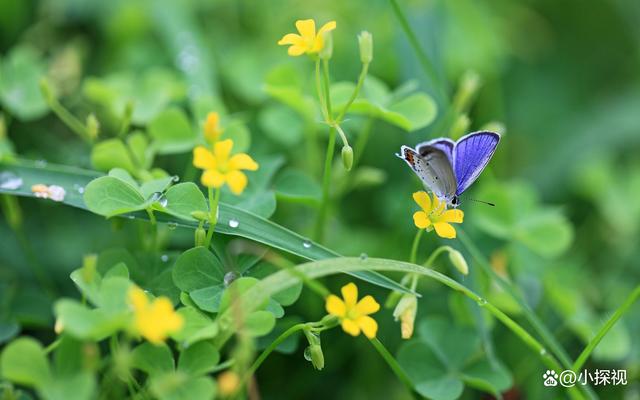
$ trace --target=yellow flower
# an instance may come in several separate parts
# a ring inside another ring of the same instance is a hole
[[[339,318],[344,331],[353,336],[359,335],[361,331],[370,339],[375,338],[377,332],[378,326],[376,321],[368,315],[377,312],[381,306],[369,294],[358,301],[358,291],[357,287],[353,282],[341,287],[342,299],[332,294],[327,297],[325,306],[328,313]]]
[[[152,343],[159,344],[165,341],[169,333],[177,332],[181,329],[184,323],[182,316],[176,313],[173,308],[171,301],[166,297],[158,297],[151,304],[145,292],[137,286],[133,286],[129,291],[128,296],[128,300],[134,311],[134,317],[135,327],[138,333]]]
[[[224,130],[220,126],[220,118],[218,112],[208,112],[204,126],[204,135],[207,140],[211,143],[216,143],[220,138]]]
[[[242,193],[247,184],[247,176],[240,170],[247,170],[254,171],[259,168],[258,164],[247,154],[241,153],[230,156],[233,142],[230,138],[222,141],[216,142],[213,146],[213,153],[203,146],[199,146],[194,149],[193,156],[194,154],[193,165],[196,167],[204,170],[201,179],[202,184],[207,187],[220,188],[226,183],[234,194],[238,195]]]
[[[336,21],[331,21],[322,26],[316,35],[315,22],[312,18],[306,20],[298,20],[295,24],[299,34],[290,33],[285,35],[278,43],[278,45],[291,45],[288,50],[288,54],[292,56],[299,56],[306,53],[307,54],[318,53],[324,46],[324,35],[328,32],[336,28]]]
[[[438,199],[436,195],[433,195],[433,202],[427,193],[423,191],[413,193],[413,199],[422,209],[422,211],[418,211],[413,214],[414,223],[417,228],[430,230],[435,229],[438,236],[451,239],[456,237],[456,230],[450,223],[462,223],[464,215],[462,210],[456,209],[446,210],[446,204]]]

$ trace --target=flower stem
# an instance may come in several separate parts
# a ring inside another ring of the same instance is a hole
[[[392,355],[389,352],[386,348],[377,338],[370,339],[370,341],[374,347],[386,362],[394,373],[398,378],[402,382],[413,397],[414,393],[413,386],[409,378]]]
[[[415,264],[416,264],[417,252],[419,245],[420,240],[424,232],[424,229],[418,229],[418,230],[414,238],[410,254],[409,261],[410,263]]]
[[[571,369],[575,372],[579,371],[587,360],[592,352],[608,332],[640,296],[640,286],[637,286],[634,291],[630,294],[622,305],[616,309],[614,313],[598,332],[590,341],[573,365]]]
[[[411,27],[404,13],[397,2],[397,0],[390,0],[391,5],[398,20],[413,49],[416,54],[423,69],[434,88],[445,102],[448,102],[448,96],[445,89],[440,85],[437,73],[435,68],[429,59],[429,58],[420,44],[416,34]]]
[[[243,382],[247,380],[250,376],[252,376],[255,372],[272,352],[276,349],[276,347],[290,336],[295,333],[303,329],[307,326],[307,323],[301,323],[294,325],[288,329],[275,339],[256,359],[248,370],[243,380]]]
[[[322,89],[321,80],[320,63],[320,59],[318,58],[315,63],[315,79],[316,89],[321,108],[321,112],[324,120],[328,123],[330,122],[328,117],[326,104],[324,100],[324,97]]]
[[[221,190],[220,188],[217,188],[214,195],[213,188],[208,188],[209,206],[210,211],[208,232],[206,238],[206,248],[209,248],[215,228],[217,223],[218,211],[218,206]]]
[[[336,123],[342,122],[342,119],[350,107],[357,97],[361,89],[366,77],[368,72],[369,65],[369,63],[362,64],[361,72],[360,72],[356,86],[351,96],[348,101],[342,109],[340,113],[336,119],[335,118]]]
[[[314,238],[318,241],[322,241],[324,236],[324,232],[330,199],[329,193],[331,182],[331,170],[335,151],[336,131],[332,119],[332,113],[330,95],[330,91],[329,70],[328,61],[324,59],[323,66],[323,79],[324,83],[325,101],[327,110],[327,121],[330,125],[329,132],[329,139],[327,145],[323,177],[322,198],[319,211],[317,217],[314,232]]]

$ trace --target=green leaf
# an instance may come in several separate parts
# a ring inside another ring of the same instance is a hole
[[[4,378],[10,381],[23,385],[42,388],[51,382],[51,373],[45,353],[40,343],[33,339],[26,337],[22,337],[8,344],[3,351],[0,357],[0,370]]]
[[[100,304],[100,294],[99,290],[102,279],[98,273],[94,274],[93,278],[89,283],[85,279],[84,274],[82,269],[75,269],[70,275],[71,279],[80,291],[90,302],[96,306]]]
[[[86,339],[98,341],[107,337],[125,327],[128,321],[128,315],[125,313],[117,313],[111,314],[102,309],[90,309],[74,300],[67,299],[63,299],[56,302],[54,309],[56,315],[63,327],[63,331],[67,334],[79,339]]]
[[[120,139],[112,138],[100,142],[94,145],[91,152],[91,162],[94,168],[101,171],[108,171],[114,168],[121,168],[132,174],[135,174],[137,170],[126,146]]]
[[[129,279],[129,272],[126,265],[123,263],[118,263],[113,267],[105,274],[104,278],[117,277],[126,278],[124,279]]]
[[[132,358],[132,367],[143,371],[152,376],[160,375],[174,370],[174,361],[172,353],[168,346],[164,344],[156,345],[146,342],[134,348],[131,354]]]
[[[84,199],[88,209],[97,214],[102,215],[108,218],[117,215],[145,209],[147,205],[143,196],[135,189],[121,180],[110,176],[105,176],[92,181],[86,186],[84,194]]]
[[[145,199],[149,199],[153,194],[158,193],[163,193],[170,186],[173,181],[173,177],[161,177],[163,178],[154,179],[143,183],[140,187],[140,192]]]
[[[488,360],[484,359],[466,367],[463,372],[463,379],[466,384],[472,387],[497,395],[505,391],[511,387],[513,383],[511,375],[505,367],[499,364],[493,366]]]
[[[152,164],[154,156],[153,148],[149,145],[149,141],[144,133],[139,131],[135,131],[128,136],[126,140],[129,149],[133,158],[134,164],[143,169],[149,169]]]
[[[278,197],[288,200],[293,201],[310,202],[314,203],[318,202],[322,194],[322,190],[320,186],[312,177],[301,171],[289,168],[281,172],[277,178],[274,186]]]
[[[263,336],[267,334],[272,331],[275,325],[275,318],[274,314],[268,311],[258,311],[250,313],[245,319],[243,324],[246,334],[252,337],[256,337]]]
[[[567,250],[573,239],[573,230],[571,224],[565,217],[555,210],[545,210],[531,215],[518,223],[514,236],[533,251],[547,258],[553,258],[558,256]]]
[[[291,147],[300,143],[303,137],[304,122],[297,113],[290,108],[277,104],[262,109],[258,117],[259,126],[270,139],[277,143],[287,147]]]
[[[169,154],[182,153],[190,150],[195,146],[196,134],[192,128],[188,118],[183,111],[177,108],[168,108],[160,113],[149,123],[148,130],[150,135],[154,140],[154,148],[161,154]]]
[[[132,282],[127,278],[119,276],[114,276],[112,277],[105,277],[102,281],[100,290],[101,302],[101,308],[111,313],[127,312],[129,308],[127,301],[129,289],[131,288]]]
[[[188,294],[192,300],[201,310],[213,313],[217,313],[219,311],[221,298],[224,291],[224,284],[220,284],[218,285],[210,286],[192,291]]]
[[[23,121],[30,121],[41,117],[47,113],[48,107],[41,93],[39,83],[46,73],[46,67],[36,49],[29,46],[15,46],[0,63],[0,99],[4,108],[19,119]]]
[[[199,211],[208,212],[208,208],[206,200],[200,189],[194,183],[189,182],[178,184],[169,188],[165,194],[167,202],[163,211],[178,218],[186,220],[195,220],[190,214],[194,211]]]
[[[0,320],[0,345],[8,341],[17,335],[20,331],[20,326],[17,322],[13,321],[8,321]]]
[[[423,93],[415,93],[399,101],[394,103],[389,106],[389,111],[402,115],[409,124],[404,128],[408,131],[412,131],[420,129],[430,124],[435,119],[437,109],[435,101],[430,97]]]
[[[209,342],[200,342],[188,347],[181,352],[178,363],[178,371],[194,376],[204,375],[212,371],[217,366],[220,359],[220,354],[214,345]]]
[[[127,170],[120,168],[114,168],[109,170],[108,175],[109,176],[119,179],[124,182],[128,184],[134,188],[138,191],[140,191],[140,187],[136,181]]]
[[[241,201],[235,204],[235,206],[258,216],[265,218],[272,216],[276,209],[276,197],[274,192],[270,190],[261,192],[245,198]]]
[[[213,320],[195,308],[190,306],[186,306],[177,310],[177,313],[181,315],[184,321],[183,328],[178,332],[171,334],[171,337],[185,346],[191,346],[192,344],[202,340],[214,338],[218,332],[218,326]]]
[[[173,372],[154,377],[151,381],[150,387],[151,393],[161,400],[187,400],[200,399],[204,400],[213,399],[216,393],[216,386],[214,381],[207,377],[192,378],[181,372]]]
[[[183,291],[189,292],[214,285],[222,284],[224,279],[224,269],[220,261],[206,248],[201,246],[190,249],[181,254],[179,258],[177,259],[172,272],[174,282],[179,289]]]
[[[222,139],[233,139],[233,153],[245,152],[248,151],[251,143],[251,134],[249,130],[244,122],[240,120],[231,120],[226,123],[225,129],[222,135]]]
[[[61,377],[57,377],[41,389],[42,395],[45,400],[89,400],[95,398],[96,384],[94,376],[91,373],[82,371],[75,374]]]

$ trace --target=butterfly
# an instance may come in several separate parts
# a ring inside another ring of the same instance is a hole
[[[487,165],[492,157],[500,140],[500,134],[489,131],[479,131],[465,135],[456,142],[447,138],[439,138],[418,144],[415,149],[402,145],[400,154],[395,155],[404,160],[418,176],[428,190],[432,192],[440,199],[446,202],[449,207],[457,207],[460,202],[459,196],[473,184]]]

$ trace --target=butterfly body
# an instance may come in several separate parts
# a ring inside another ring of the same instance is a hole
[[[432,192],[442,200],[450,207],[457,207],[459,203],[459,197],[479,176],[490,160],[498,145],[500,138],[498,133],[488,131],[472,132],[462,137],[456,142],[447,138],[440,138],[418,144],[415,149],[407,146],[401,146],[401,153],[396,155],[405,161],[418,176],[428,190]]]

